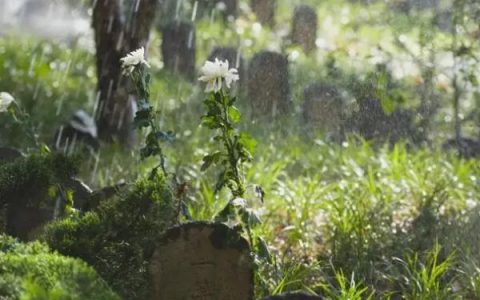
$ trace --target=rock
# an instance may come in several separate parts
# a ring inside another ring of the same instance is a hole
[[[12,148],[4,147],[0,147],[0,165],[3,163],[7,163],[12,161],[18,158],[23,156],[23,155],[19,150]]]
[[[81,207],[82,211],[89,211],[99,206],[101,202],[108,200],[112,198],[116,195],[123,191],[128,185],[124,182],[122,181],[112,186],[108,186],[103,188],[99,190],[97,190],[92,193],[89,201],[85,203],[85,205]]]
[[[472,158],[476,158],[480,157],[480,141],[469,138],[462,137],[458,139],[450,139],[443,143],[442,147],[445,151],[449,151],[453,150],[456,151],[459,156],[469,159]]]
[[[318,25],[317,14],[314,8],[310,6],[306,5],[298,5],[295,9],[293,20],[291,37],[294,44],[298,44],[303,48],[306,53],[310,52],[315,49],[316,45],[317,27]]]
[[[323,298],[319,296],[306,294],[307,293],[298,292],[294,292],[296,293],[288,293],[279,295],[271,296],[265,298],[262,300],[322,300]]]
[[[319,83],[308,86],[304,91],[303,116],[305,122],[311,127],[322,130],[329,133],[340,134],[343,120],[342,119],[343,101],[335,86]]]
[[[274,25],[274,21],[276,5],[277,5],[276,0],[252,0],[251,3],[252,10],[255,14],[259,22],[266,25],[272,26]]]
[[[81,143],[95,150],[99,149],[98,133],[96,124],[94,119],[83,110],[78,110],[73,115],[68,123],[58,129],[54,138],[54,145],[55,149],[67,152],[73,151],[77,145]]]
[[[384,130],[387,126],[386,122],[386,117],[385,113],[381,104],[378,100],[371,97],[367,97],[359,103],[359,110],[352,117],[349,124],[350,130],[356,132],[363,137],[368,140],[382,137]]]
[[[186,22],[175,22],[177,21],[165,25],[162,29],[162,41],[161,50],[166,70],[167,69],[175,73],[177,73],[192,81],[195,79],[196,32],[193,24]]]
[[[278,53],[268,51],[264,51],[254,55],[249,64],[248,73],[248,97],[251,102],[252,112],[253,116],[274,117],[278,115],[287,114],[291,109],[290,91],[288,75],[288,61],[286,57]]]
[[[254,289],[253,284],[253,260],[250,254],[250,248],[247,241],[236,231],[220,223],[194,222],[180,225],[169,229],[159,239],[151,261],[150,269],[153,292],[152,299],[159,300],[179,300],[192,299],[205,300],[218,299],[241,300],[253,300]]]
[[[216,3],[215,8],[220,11],[223,15],[225,20],[227,20],[232,17],[236,18],[238,14],[238,0],[216,0]]]
[[[371,97],[367,97],[359,103],[359,111],[354,114],[347,122],[348,130],[356,133],[368,140],[375,140],[379,142],[383,142],[387,141],[391,143],[395,143],[401,140],[409,140],[415,144],[421,142],[421,135],[416,126],[414,120],[415,114],[413,111],[404,109],[395,109],[391,114],[386,114],[379,100]]]
[[[86,203],[89,203],[93,193],[90,187],[80,180],[75,178],[71,178],[67,183],[65,188],[70,191],[73,192],[74,206],[76,209],[83,210],[82,208],[88,204]]]
[[[217,47],[213,49],[208,58],[209,61],[214,61],[216,57],[220,60],[228,60],[230,68],[236,68],[240,77],[238,86],[241,87],[243,86],[246,80],[245,62],[243,57],[237,48],[231,47]],[[237,87],[235,82],[233,85],[234,88]]]

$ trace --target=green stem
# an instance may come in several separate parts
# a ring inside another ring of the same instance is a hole
[[[228,132],[228,125],[231,124],[230,121],[228,110],[227,98],[221,90],[220,92],[221,98],[221,102],[222,110],[224,115],[223,118],[224,124],[222,127],[222,133],[226,148],[228,153],[230,166],[233,172],[235,182],[237,186],[236,190],[232,190],[233,197],[244,197],[244,189],[242,180],[241,180],[238,168],[237,158],[235,154],[234,143],[231,138]]]
[[[161,148],[160,144],[157,139],[156,143],[156,147],[157,146],[159,150],[159,154],[158,155],[160,158],[160,166],[165,177],[167,177],[167,172],[165,166],[165,159],[162,148]],[[158,130],[155,124],[154,123],[153,119],[150,119],[149,123],[152,131],[156,133],[158,133]]]

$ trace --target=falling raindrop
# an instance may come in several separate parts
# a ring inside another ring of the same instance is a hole
[[[195,31],[191,30],[190,29],[188,37],[188,41],[187,45],[188,49],[191,49],[192,47],[193,42],[194,32]]]
[[[191,21],[194,22],[196,18],[198,6],[198,1],[195,1],[194,4],[192,14]]]
[[[142,0],[136,0],[135,3],[134,13],[137,13],[139,8],[140,2]]]

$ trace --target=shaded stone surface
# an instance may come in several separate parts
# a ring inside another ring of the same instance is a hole
[[[319,300],[323,299],[323,298],[319,296],[311,295],[304,293],[299,292],[295,293],[288,293],[279,295],[271,296],[265,298],[262,300]]]
[[[227,19],[231,16],[233,17],[237,17],[238,13],[238,0],[215,0],[215,5],[216,9],[220,11],[223,15],[225,19]]]
[[[469,159],[472,158],[476,158],[480,157],[480,141],[464,137],[462,137],[457,139],[453,138],[448,140],[442,144],[442,149],[446,151],[456,151],[459,156]]]
[[[82,143],[96,150],[99,148],[98,133],[96,124],[94,119],[83,110],[78,110],[73,115],[67,124],[60,127],[57,131],[54,138],[54,143],[55,149],[64,151],[65,152],[70,152],[74,150],[77,145]]]
[[[162,41],[161,50],[166,70],[167,69],[173,72],[181,75],[188,79],[193,81],[195,77],[196,33],[194,25],[188,22],[177,22],[175,21],[162,27]]]
[[[248,97],[251,102],[252,112],[253,116],[272,117],[288,113],[291,108],[290,91],[288,75],[288,61],[286,57],[276,52],[264,51],[254,55],[249,64],[248,73]]]
[[[16,159],[23,156],[21,152],[19,150],[12,148],[4,147],[0,147],[0,165],[3,163],[7,163],[11,162]]]
[[[9,205],[6,210],[6,226],[5,224],[7,234],[25,241],[28,240],[32,240],[38,230],[41,226],[54,219],[54,210],[51,208],[25,207],[18,207],[14,205]]]
[[[275,22],[274,20],[275,14],[276,4],[277,6],[276,0],[252,0],[251,2],[251,6],[252,10],[255,14],[259,22],[263,24],[273,26]]]
[[[180,225],[167,230],[160,238],[151,261],[150,269],[152,284],[152,299],[159,300],[209,300],[214,299],[245,300],[253,300],[253,263],[248,243],[235,231],[223,224],[202,222],[193,222]]]
[[[342,117],[343,101],[336,87],[328,84],[317,83],[309,86],[304,90],[303,117],[305,122],[312,128],[315,128],[323,130],[327,132],[338,133],[341,131],[342,121]]]
[[[217,47],[213,49],[208,58],[209,61],[214,61],[216,57],[220,60],[228,60],[230,68],[236,68],[240,77],[239,82],[239,86],[242,87],[246,80],[245,60],[237,48],[231,47]],[[236,83],[234,83],[233,86],[236,87]]]
[[[412,110],[398,109],[389,114],[385,112],[379,100],[368,96],[359,103],[359,110],[354,114],[350,118],[347,122],[348,131],[355,132],[368,140],[375,140],[381,142],[387,141],[394,143],[404,139],[416,143],[421,142],[421,136],[415,124],[415,114]]]
[[[114,185],[105,187],[101,189],[93,191],[90,198],[88,202],[84,203],[84,205],[80,208],[84,211],[92,210],[99,206],[103,201],[106,201],[112,198],[116,195],[121,193],[129,186],[124,182],[120,182]]]
[[[315,49],[315,45],[317,32],[318,19],[317,14],[314,8],[310,6],[306,5],[300,5],[295,8],[292,26],[292,42],[301,46],[307,53]]]

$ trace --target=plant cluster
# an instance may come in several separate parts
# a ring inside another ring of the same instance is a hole
[[[91,265],[106,282],[125,299],[147,299],[149,291],[148,267],[150,258],[153,253],[156,239],[160,233],[177,222],[178,210],[175,203],[175,197],[162,174],[156,174],[154,180],[139,180],[126,195],[118,195],[113,199],[101,203],[96,210],[82,214],[77,214],[50,224],[45,230],[44,238],[50,247],[64,255],[79,258]]]
[[[120,299],[97,274],[93,269],[81,260],[62,256],[52,251],[44,244],[37,242],[26,244],[21,243],[10,237],[0,234],[0,298],[7,300],[20,299],[42,299],[46,300],[77,299],[90,299],[113,300]]]

